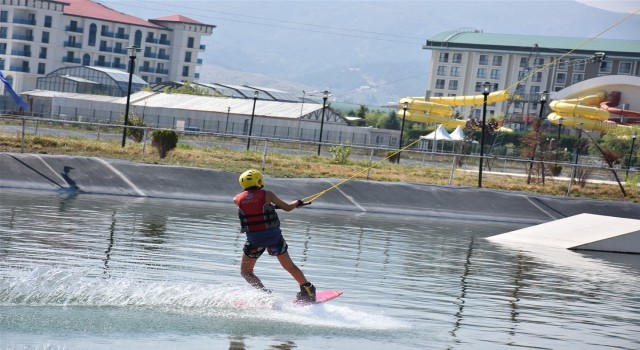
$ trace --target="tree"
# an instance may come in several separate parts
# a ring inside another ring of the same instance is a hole
[[[178,141],[178,136],[176,132],[172,130],[155,130],[152,135],[152,146],[156,147],[157,150],[161,159],[165,158],[168,152],[176,148]]]
[[[388,118],[385,122],[384,127],[385,129],[398,130],[400,129],[400,123],[397,117],[396,111],[392,111],[388,113]]]

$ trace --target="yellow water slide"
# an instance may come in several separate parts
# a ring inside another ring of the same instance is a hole
[[[408,104],[408,109],[405,114],[404,110],[398,110],[397,115],[401,116],[405,115],[407,119],[417,122],[426,123],[438,123],[448,128],[454,128],[458,126],[464,126],[467,121],[453,118],[454,110],[452,106],[476,106],[484,104],[484,95],[474,95],[472,96],[435,97],[431,97],[427,102],[424,97],[406,97],[399,100],[400,107],[403,107],[406,101]],[[508,90],[503,90],[490,93],[487,97],[487,103],[501,102],[509,98]]]
[[[548,115],[547,119],[552,123],[558,125],[561,117],[563,121],[563,125],[568,127],[579,128],[581,123],[584,130],[608,131],[618,126],[615,123],[607,122],[610,116],[609,112],[598,107],[602,102],[606,100],[607,94],[605,91],[600,91],[594,94],[572,99],[556,100],[552,101],[549,106],[554,112]]]

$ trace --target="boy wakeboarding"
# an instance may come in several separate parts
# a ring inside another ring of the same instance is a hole
[[[241,274],[250,285],[258,289],[268,291],[264,286],[261,281],[254,273],[254,267],[259,257],[267,250],[268,254],[277,257],[281,265],[300,285],[300,289],[295,298],[300,301],[312,303],[316,301],[316,288],[306,278],[301,270],[297,267],[288,254],[288,246],[281,233],[280,222],[275,209],[279,208],[288,212],[305,204],[300,199],[287,203],[280,199],[275,193],[263,189],[264,183],[261,173],[252,169],[246,171],[240,175],[239,182],[244,191],[237,194],[232,201],[239,207],[239,215],[241,226],[241,232],[246,232],[246,240],[243,250],[241,266]]]

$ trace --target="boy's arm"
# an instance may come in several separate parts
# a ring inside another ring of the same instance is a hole
[[[271,203],[275,205],[275,206],[288,212],[294,209],[299,206],[302,201],[298,200],[295,200],[289,203],[285,202],[279,198],[276,194],[270,191],[266,191],[266,200]]]

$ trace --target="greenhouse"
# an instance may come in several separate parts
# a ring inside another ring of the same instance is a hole
[[[47,75],[46,77],[38,78],[36,89],[63,92],[115,96],[119,97],[126,96],[128,91],[129,73],[125,71],[110,68],[86,66],[78,66],[61,68]],[[148,85],[143,79],[136,75],[132,75],[131,93],[137,92]]]

